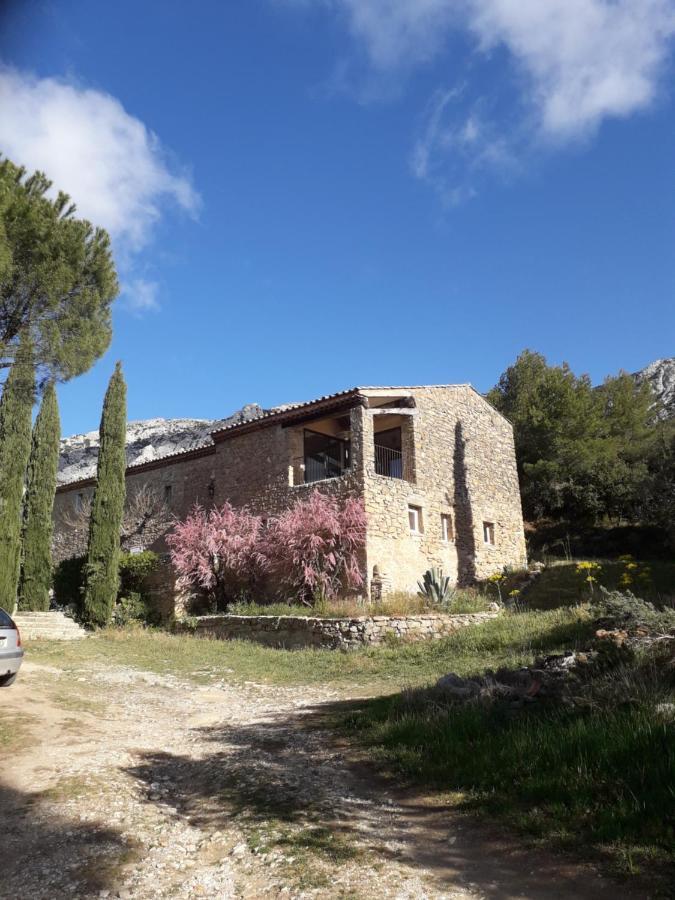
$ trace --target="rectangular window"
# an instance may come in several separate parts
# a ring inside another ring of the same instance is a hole
[[[490,522],[483,522],[483,538],[485,544],[495,546],[495,528],[494,523]]]
[[[410,532],[413,534],[422,534],[423,530],[422,511],[420,507],[409,505],[408,508],[408,512]]]
[[[441,519],[442,541],[445,542],[451,542],[454,538],[452,523],[452,519],[450,514],[441,514]]]
[[[166,484],[164,487],[164,501],[168,506],[171,502],[172,498],[172,485]]]

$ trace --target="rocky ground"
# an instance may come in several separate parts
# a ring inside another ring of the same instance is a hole
[[[0,897],[36,900],[63,898],[256,898],[260,897],[377,898],[588,898],[644,896],[604,880],[594,869],[534,850],[518,840],[459,816],[444,800],[397,791],[361,763],[321,718],[328,705],[348,699],[346,689],[273,687],[252,683],[203,686],[115,665],[86,664],[67,670],[26,662],[15,685],[1,692],[0,726],[16,728],[16,739],[1,746],[0,817],[3,827]]]

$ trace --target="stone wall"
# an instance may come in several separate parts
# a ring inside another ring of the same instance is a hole
[[[376,566],[380,575],[394,590],[417,591],[417,581],[429,566],[440,566],[453,582],[468,584],[477,578],[483,578],[507,566],[521,567],[526,565],[526,552],[512,426],[468,385],[453,386],[414,388],[415,414],[410,416],[412,439],[407,451],[413,455],[410,480],[394,479],[376,474],[371,449],[375,439],[373,420],[379,410],[368,410],[365,419],[366,470],[364,496],[368,521],[367,562],[370,577]],[[408,517],[409,504],[421,509],[422,534],[411,534]],[[495,544],[485,544],[483,537],[483,522],[494,524]],[[452,539],[443,541],[441,515],[449,516],[452,524]]]
[[[180,623],[176,629],[182,633],[191,633],[200,637],[220,639],[242,639],[273,647],[289,649],[315,648],[334,649],[353,649],[358,647],[381,644],[391,637],[400,638],[411,642],[441,638],[466,626],[480,624],[499,615],[496,611],[459,615],[379,616],[337,619],[285,616],[253,616],[215,615],[198,617],[191,625]]]

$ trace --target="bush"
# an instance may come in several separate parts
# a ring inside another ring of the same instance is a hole
[[[151,551],[144,551],[139,553],[122,553],[120,557],[120,587],[118,596],[125,596],[132,592],[142,592],[146,578],[157,569],[159,558],[157,554]]]
[[[221,507],[206,511],[197,505],[186,520],[175,525],[172,533],[167,536],[173,564],[178,576],[178,584],[180,588],[199,592],[215,609],[226,609],[230,602],[243,599],[251,593],[257,580],[268,567],[261,546],[262,519],[243,508],[237,509],[227,502]]]
[[[117,624],[122,624],[120,618],[130,617],[136,620],[153,623],[158,619],[145,592],[145,578],[157,568],[159,556],[150,550],[138,554],[124,553],[120,554],[119,581],[120,585],[115,608],[113,612],[113,621]],[[85,555],[61,561],[54,569],[53,580],[54,602],[57,606],[70,608],[77,619],[84,620],[84,604],[83,600]],[[123,603],[126,611],[121,611],[117,608]],[[134,597],[138,598],[138,602],[128,603]],[[136,612],[131,615],[132,607]]]
[[[656,633],[669,633],[675,631],[675,609],[671,608],[657,609],[654,605],[635,596],[631,592],[608,591],[602,588],[600,598],[594,606],[594,612],[601,617],[610,619],[614,625],[624,627],[642,627]]]
[[[274,578],[277,596],[310,605],[322,600],[331,600],[362,585],[361,553],[365,543],[365,514],[362,503],[351,499],[340,505],[338,501],[315,490],[308,498],[300,500],[289,510],[270,520],[264,530],[262,519],[245,508],[237,509],[227,502],[220,508],[205,511],[197,506],[185,521],[177,524],[167,540],[171,549],[172,561],[179,577],[179,586],[197,593],[214,609],[226,609],[232,603],[250,600],[266,577]]]
[[[53,569],[53,601],[57,606],[70,608],[78,619],[82,619],[83,607],[82,589],[84,582],[84,566],[86,562],[86,555],[63,560]]]
[[[277,579],[281,593],[310,606],[319,601],[336,599],[341,593],[357,590],[364,582],[361,564],[361,554],[365,544],[366,515],[362,502],[350,498],[341,506],[336,499],[315,490],[307,499],[297,501],[292,508],[271,521],[265,536],[265,552],[272,575]]]
[[[121,628],[135,623],[150,624],[154,624],[154,617],[151,609],[146,599],[139,592],[130,592],[127,596],[119,597],[113,609],[112,618],[113,623]]]

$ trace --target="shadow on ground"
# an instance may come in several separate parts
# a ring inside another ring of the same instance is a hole
[[[117,831],[104,825],[83,824],[55,814],[48,808],[50,803],[37,794],[27,794],[0,782],[0,830],[2,834],[0,878],[0,896],[8,897],[52,900],[57,897],[94,896],[101,891],[115,888],[119,868],[130,860],[134,851]]]
[[[276,847],[289,846],[324,853],[335,865],[356,854],[374,853],[380,861],[402,863],[430,879],[439,891],[466,888],[490,899],[529,898],[535,900],[649,897],[645,890],[603,879],[592,866],[532,848],[525,840],[465,816],[438,796],[401,789],[358,758],[338,733],[329,727],[331,717],[358,709],[360,701],[306,707],[290,715],[282,714],[247,725],[224,724],[199,730],[215,746],[212,753],[201,759],[164,753],[144,754],[137,765],[127,771],[148,787],[148,796],[157,798],[152,789],[163,791],[160,799],[177,815],[202,828],[225,829],[235,819],[240,826],[258,829],[273,825],[279,835]]]

